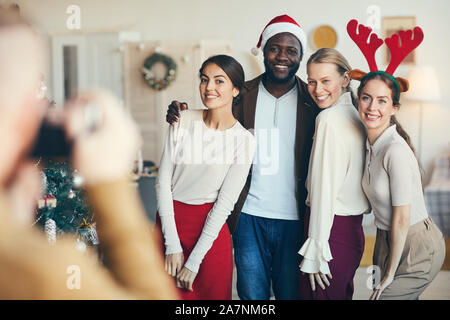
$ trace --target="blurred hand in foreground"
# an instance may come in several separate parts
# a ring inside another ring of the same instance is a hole
[[[142,139],[138,127],[127,111],[122,107],[113,95],[105,91],[91,91],[80,94],[75,100],[68,103],[66,109],[65,129],[68,137],[74,141],[72,154],[73,167],[78,170],[88,184],[95,184],[113,181],[125,177],[131,172],[137,152],[142,145]]]

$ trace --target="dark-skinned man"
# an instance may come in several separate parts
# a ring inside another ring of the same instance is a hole
[[[271,20],[264,29],[260,37],[257,47],[252,50],[255,55],[259,49],[263,50],[265,73],[250,81],[246,82],[239,103],[233,106],[233,113],[236,118],[246,129],[253,129],[257,140],[256,155],[245,186],[227,222],[233,237],[234,253],[237,272],[237,290],[240,299],[269,300],[271,285],[276,299],[299,299],[299,269],[300,257],[298,253],[303,241],[303,221],[307,191],[305,185],[315,125],[315,118],[320,110],[309,96],[306,84],[295,75],[300,65],[306,46],[306,36],[302,28],[290,16],[282,15]],[[169,106],[167,120],[170,124],[176,121],[180,115],[179,111],[187,108],[187,104],[175,101]]]

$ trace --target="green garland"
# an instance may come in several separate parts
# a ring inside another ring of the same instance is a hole
[[[166,88],[175,80],[176,76],[177,65],[173,59],[166,55],[154,53],[145,60],[142,70],[142,74],[147,84],[152,88],[156,90],[162,90]],[[167,67],[167,71],[165,77],[161,79],[157,79],[153,72],[152,73],[152,68],[156,62],[161,62]]]

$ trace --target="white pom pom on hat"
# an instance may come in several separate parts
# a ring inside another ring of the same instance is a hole
[[[251,53],[256,56],[257,56],[261,50],[257,47],[253,47],[251,50]]]
[[[300,26],[294,19],[287,15],[281,15],[272,19],[265,27],[263,31],[260,36],[257,46],[252,48],[251,51],[253,55],[257,56],[264,47],[267,41],[272,37],[277,34],[281,33],[288,32],[292,34],[297,37],[301,44],[302,48],[302,52],[305,52],[307,43],[307,37],[304,31]]]

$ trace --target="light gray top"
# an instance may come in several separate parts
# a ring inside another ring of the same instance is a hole
[[[378,138],[373,145],[366,141],[366,160],[365,169],[362,182],[364,191],[371,205],[375,218],[375,225],[380,229],[390,231],[393,214],[393,206],[399,206],[410,205],[410,226],[428,217],[425,204],[422,188],[421,176],[417,160],[414,154],[404,139],[398,133],[396,129],[396,125],[392,125],[385,130]]]

